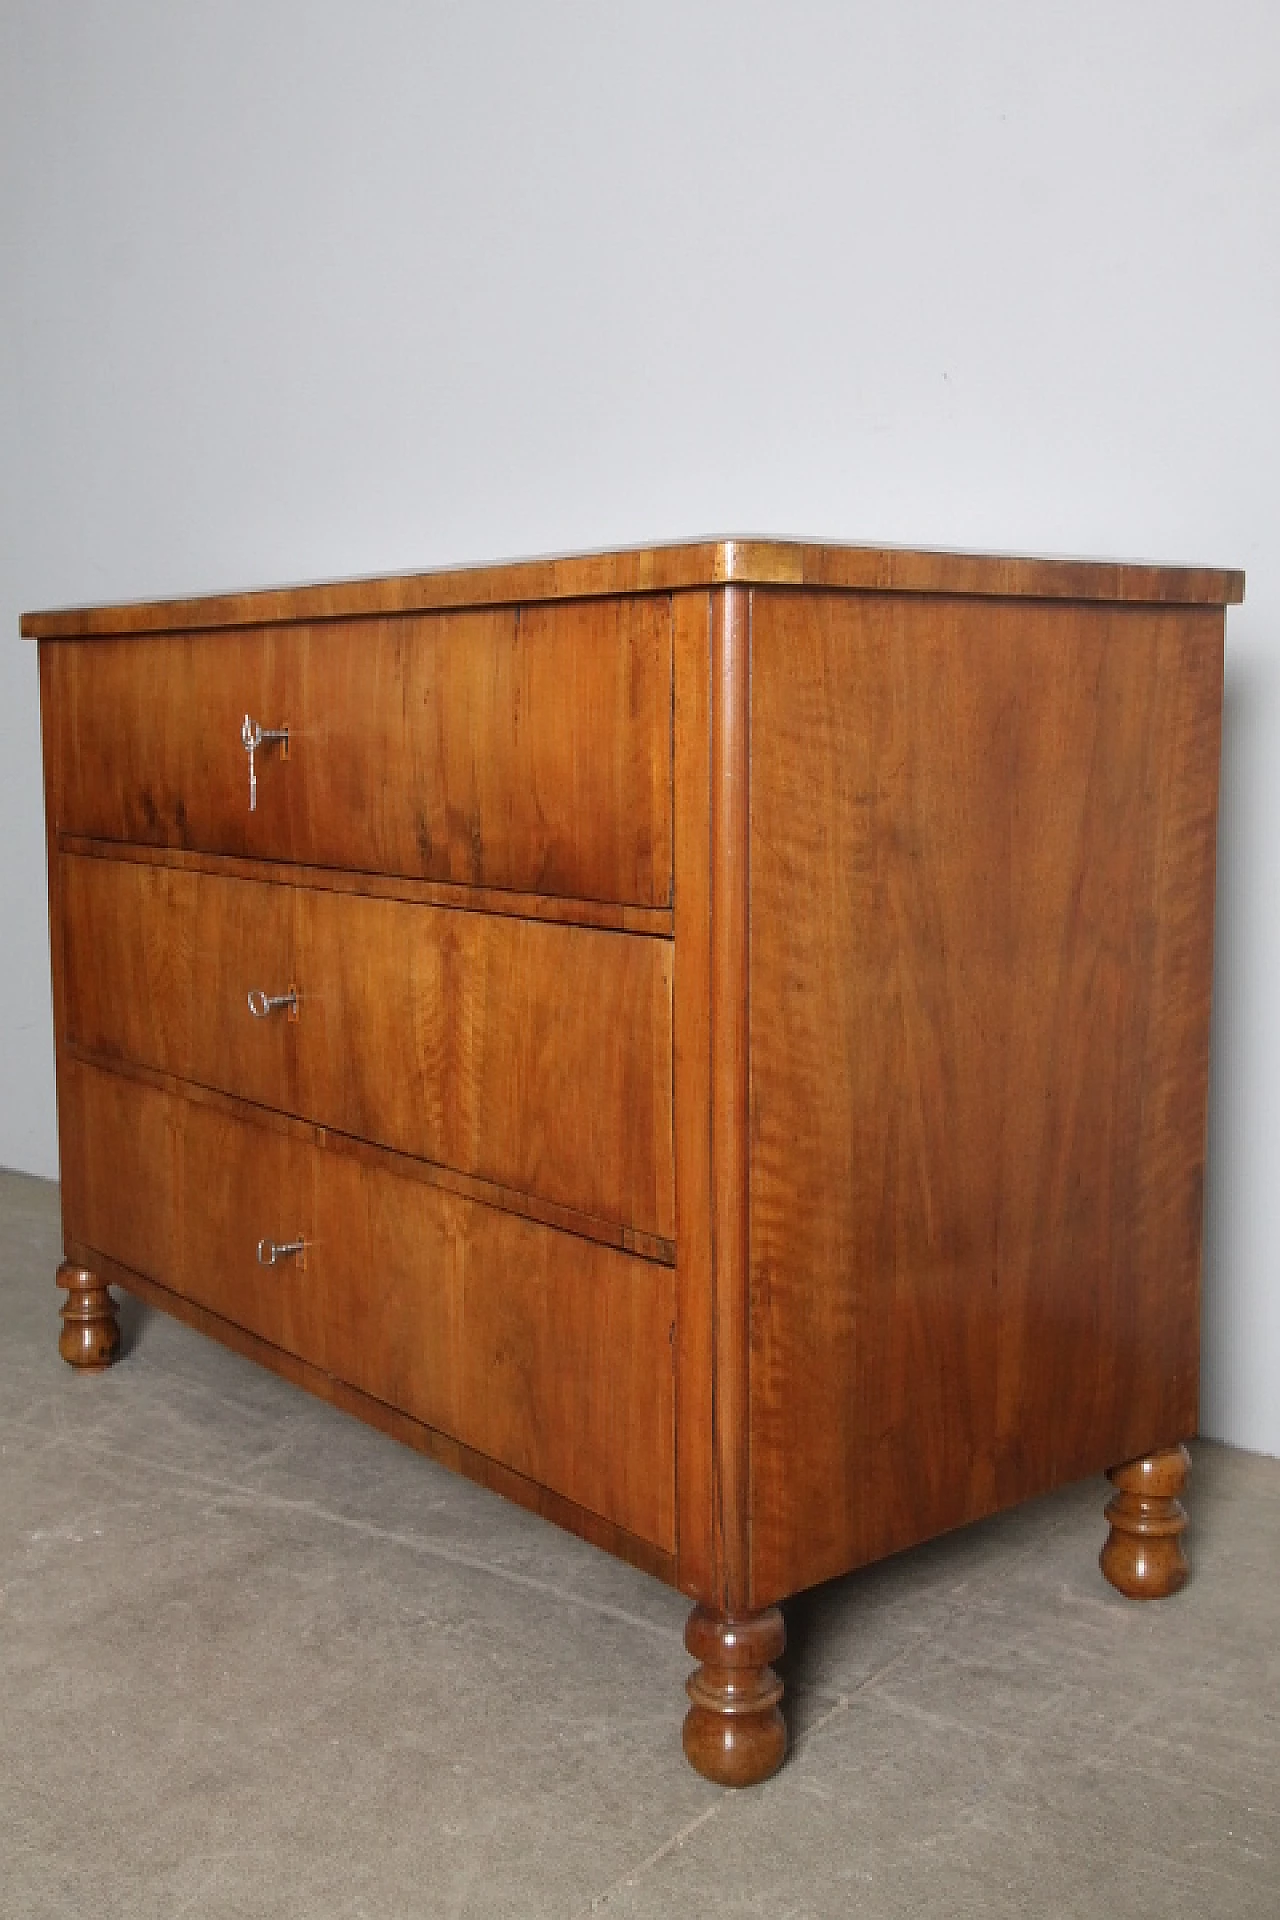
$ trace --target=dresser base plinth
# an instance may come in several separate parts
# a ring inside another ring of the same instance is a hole
[[[690,1615],[685,1632],[686,1648],[702,1664],[686,1683],[691,1704],[683,1726],[683,1750],[694,1769],[720,1786],[743,1787],[760,1783],[777,1771],[785,1755],[786,1731],[780,1709],[783,1687],[771,1664],[785,1648],[785,1627],[778,1608],[736,1617],[720,1615],[698,1605]]]
[[[1179,1497],[1185,1491],[1191,1463],[1186,1448],[1181,1444],[1126,1463],[1110,1470],[1107,1477],[1116,1489],[1105,1510],[1111,1530],[1100,1556],[1099,1565],[1108,1582],[1126,1597],[1137,1599],[1161,1599],[1181,1589],[1191,1570],[1181,1541],[1188,1519]]]
[[[82,1371],[101,1371],[113,1364],[119,1355],[120,1339],[115,1300],[97,1273],[66,1260],[58,1269],[57,1284],[67,1290],[68,1296],[60,1311],[62,1326],[58,1344],[61,1357],[71,1366]]]

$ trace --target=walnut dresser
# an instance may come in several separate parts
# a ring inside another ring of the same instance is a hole
[[[1160,1596],[1182,1582],[1184,1440],[1196,1430],[1200,1248],[1224,609],[1243,595],[1239,573],[731,540],[334,585],[26,616],[40,646],[65,1254],[62,1353],[76,1367],[107,1365],[119,1345],[109,1284],[125,1288],[676,1586],[692,1599],[686,1754],[725,1784],[762,1780],[782,1759],[780,1601],[799,1590],[1082,1475],[1112,1470],[1103,1571],[1126,1594]]]

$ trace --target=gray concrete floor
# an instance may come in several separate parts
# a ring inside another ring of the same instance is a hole
[[[792,1757],[774,1782],[729,1795],[692,1775],[680,1755],[685,1603],[653,1581],[471,1486],[133,1301],[125,1300],[126,1359],[105,1377],[76,1377],[56,1356],[57,1190],[43,1182],[0,1174],[0,1914],[34,1920],[56,1915],[410,1920],[410,1916],[769,1916],[769,1920],[864,1916],[1280,1916],[1280,1463],[1201,1445],[1192,1482],[1194,1581],[1176,1600],[1140,1607],[1114,1596],[1096,1572],[1104,1483],[1085,1484],[818,1591],[788,1609]]]

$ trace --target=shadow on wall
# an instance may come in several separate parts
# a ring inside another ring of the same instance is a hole
[[[1204,1435],[1265,1449],[1266,1434],[1252,1432],[1258,1421],[1255,1343],[1262,1339],[1267,1303],[1258,1298],[1260,1279],[1256,1222],[1267,1209],[1258,1189],[1269,1153],[1256,1121],[1257,1061],[1270,1055],[1268,1027],[1280,1011],[1267,979],[1260,977],[1256,957],[1274,947],[1272,870],[1280,855],[1267,819],[1267,789],[1271,782],[1278,692],[1277,656],[1264,635],[1251,631],[1247,646],[1233,646],[1230,614],[1224,688],[1204,1239],[1200,1427]]]

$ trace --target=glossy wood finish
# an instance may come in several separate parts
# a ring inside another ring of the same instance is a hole
[[[713,1262],[711,1276],[714,1329],[713,1510],[717,1608],[736,1617],[749,1604],[752,1489],[749,1458],[748,1133],[749,1114],[748,1023],[750,680],[750,601],[743,588],[729,588],[713,602],[711,634],[711,900],[710,1051]]]
[[[67,1236],[216,1314],[669,1553],[674,1547],[673,1285],[670,1270],[326,1150],[318,1133],[247,1122],[220,1109],[67,1060],[60,1089],[64,1116],[63,1210]],[[263,1268],[255,1253],[263,1236],[281,1244],[305,1240],[305,1257]]]
[[[110,859],[69,857],[63,861],[63,924],[67,1041],[95,1055],[143,1064],[669,1241],[674,1237],[671,1083],[671,945],[663,940],[380,900]],[[296,1014],[250,1015],[250,989],[277,996],[296,989]]]
[[[1110,1469],[1107,1476],[1116,1490],[1105,1510],[1111,1528],[1098,1564],[1110,1584],[1129,1599],[1165,1598],[1184,1586],[1190,1571],[1182,1540],[1188,1521],[1180,1497],[1185,1492],[1191,1463],[1186,1448],[1180,1445]]]
[[[204,633],[135,638],[52,649],[50,712],[62,776],[52,822],[64,834],[655,907],[670,903],[671,666],[669,601],[655,598]],[[265,726],[289,726],[290,755],[258,754],[258,808],[249,810],[248,763],[240,732],[246,713]]]
[[[1222,645],[1220,612],[757,593],[753,609],[751,749],[751,1604],[756,1605],[1196,1430],[1200,1250]]]
[[[305,886],[320,891],[560,924],[671,938],[673,928],[672,907],[649,908],[513,890],[428,881],[407,876],[348,871],[283,862],[264,863],[243,857],[98,839],[91,836],[62,833],[50,837],[57,855],[125,861],[235,879],[264,880],[283,886]]]
[[[1084,600],[1223,605],[1243,599],[1244,575],[1231,570],[776,540],[732,538],[535,559],[494,565],[218,595],[25,613],[21,632],[36,638],[68,638],[372,616],[618,595],[633,596],[735,584]]]
[[[674,771],[674,1080],[677,1236],[677,1380],[679,1585],[688,1595],[710,1599],[723,1591],[718,1550],[718,1476],[715,1455],[715,1359],[714,1234],[712,1214],[711,1083],[711,669],[712,595],[693,591],[674,598],[675,740]]]
[[[1223,606],[1242,597],[1238,573],[762,541],[725,542],[27,618],[41,655],[66,1254],[70,1268],[129,1287],[328,1398],[676,1584],[694,1600],[686,1752],[725,1785],[764,1779],[783,1758],[777,1602],[807,1585],[1120,1459],[1104,1572],[1152,1593],[1177,1574],[1179,1442],[1196,1426],[1199,1256]],[[248,815],[244,711],[291,728],[289,760],[262,759],[258,812]],[[247,987],[298,988],[298,1022],[247,1020]],[[304,1241],[305,1264],[257,1265],[257,1237]]]
[[[102,1255],[93,1254],[68,1237],[66,1250],[74,1261],[96,1260],[104,1281],[134,1296],[449,1469],[466,1477],[670,1585],[675,1585],[675,1556],[460,1443],[456,1439],[367,1394],[175,1292]]]
[[[436,1163],[418,1159],[340,1132],[334,1131],[147,1067],[126,1065],[110,1058],[67,1047],[62,1059],[126,1077],[158,1092],[178,1095],[252,1125],[266,1124],[307,1140],[321,1140],[326,1150],[355,1160],[364,1166],[428,1186],[556,1229],[670,1267],[676,1262],[673,1241],[600,1219]]]
[[[780,1707],[784,1689],[771,1664],[785,1651],[785,1625],[777,1607],[744,1616],[723,1615],[699,1606],[692,1611],[685,1630],[686,1648],[701,1664],[686,1684],[691,1704],[682,1727],[685,1756],[699,1773],[726,1788],[757,1785],[778,1770],[786,1752],[786,1731]]]
[[[115,1302],[100,1276],[87,1268],[65,1260],[58,1269],[57,1284],[67,1290],[67,1299],[60,1309],[62,1328],[59,1338],[59,1354],[70,1366],[83,1371],[100,1371],[113,1364],[119,1355],[120,1337]]]

